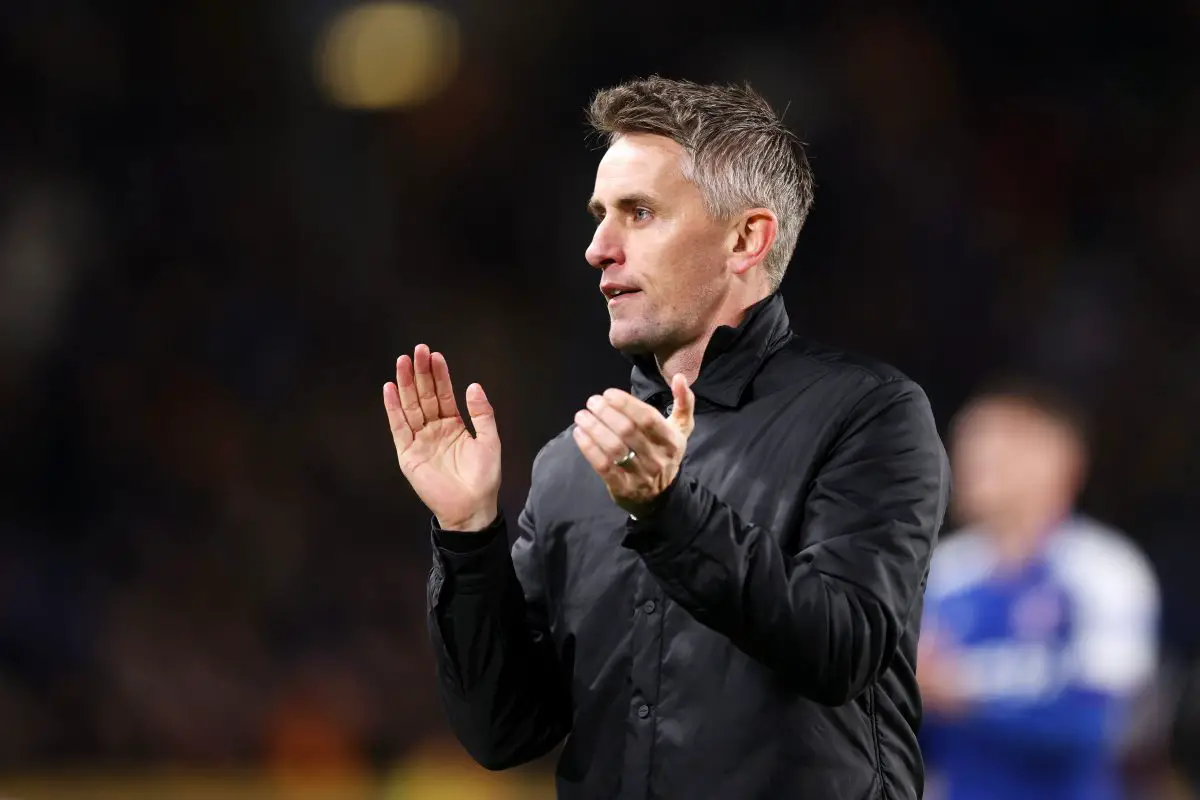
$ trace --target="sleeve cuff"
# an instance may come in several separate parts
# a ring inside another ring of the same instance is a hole
[[[477,594],[486,593],[504,585],[507,577],[512,571],[512,564],[505,520],[501,513],[489,527],[477,532],[459,532],[442,530],[433,522],[432,542],[434,549],[435,569],[452,588],[453,592],[460,594]]]
[[[506,528],[502,512],[488,527],[479,531],[466,532],[445,530],[440,528],[435,517],[431,521],[431,525],[434,542],[436,546],[449,552],[459,554],[468,554],[486,549]]]
[[[658,500],[648,512],[636,517],[631,515],[626,524],[626,533],[621,544],[644,556],[656,560],[669,559],[689,546],[700,530],[696,508],[700,489],[697,483],[680,475],[660,496]]]

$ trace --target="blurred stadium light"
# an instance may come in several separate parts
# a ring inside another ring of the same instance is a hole
[[[332,18],[317,46],[316,69],[318,82],[328,100],[341,107],[365,110],[391,109],[419,105],[444,89],[456,71],[459,54],[459,25],[454,17],[428,4],[403,2],[375,2],[356,5],[340,12]]]

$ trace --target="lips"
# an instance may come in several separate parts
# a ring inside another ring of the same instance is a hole
[[[632,286],[614,283],[602,283],[600,287],[602,293],[610,303],[621,298],[638,293],[642,290]]]
[[[620,305],[630,302],[633,297],[640,293],[638,290],[629,292],[618,294],[610,298],[607,302],[607,306],[610,310]]]

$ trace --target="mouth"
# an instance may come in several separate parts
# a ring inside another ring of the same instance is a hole
[[[610,307],[616,304],[623,302],[632,295],[639,294],[641,290],[631,287],[610,285],[601,287],[601,291]]]

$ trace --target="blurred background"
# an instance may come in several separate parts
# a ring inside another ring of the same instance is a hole
[[[627,383],[629,365],[606,345],[606,310],[583,254],[593,226],[584,208],[600,153],[584,128],[582,110],[596,89],[642,74],[753,83],[807,142],[819,190],[783,289],[797,330],[892,362],[924,385],[943,427],[980,381],[1002,370],[1041,377],[1085,402],[1096,421],[1095,464],[1083,508],[1136,538],[1157,569],[1164,597],[1162,680],[1130,769],[1183,784],[1200,763],[1200,591],[1192,574],[1200,552],[1200,320],[1200,4],[1189,2],[770,3],[662,2],[623,6],[579,0],[437,0],[426,4],[324,0],[47,0],[0,3],[0,795],[17,798],[150,797],[546,797],[549,762],[500,776],[470,766],[443,724],[423,620],[429,519],[398,471],[379,394],[397,356],[423,341],[446,353],[459,389],[479,380],[495,403],[505,447],[503,503],[513,514],[524,500],[532,457],[593,391]]]

